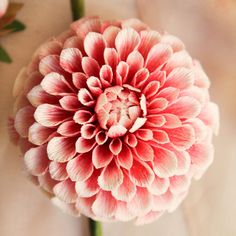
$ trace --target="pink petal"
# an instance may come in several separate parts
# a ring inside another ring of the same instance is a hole
[[[39,85],[40,83],[44,77],[44,76],[37,71],[35,71],[30,74],[28,76],[27,83],[25,80],[24,87],[24,94],[27,95],[32,88]]]
[[[126,62],[120,61],[116,68],[116,85],[122,86],[124,82],[125,83],[127,81],[127,77],[129,72],[129,66]]]
[[[39,72],[45,76],[46,75],[52,72],[63,73],[65,73],[64,72],[60,65],[60,60],[58,55],[49,55],[41,59],[41,60],[39,64]]]
[[[170,183],[169,178],[159,178],[159,177],[155,175],[155,178],[151,185],[148,188],[148,190],[154,195],[159,195],[163,194],[168,190]]]
[[[114,125],[109,128],[108,133],[107,132],[108,137],[113,138],[119,137],[124,135],[127,131],[127,129],[123,126],[119,124],[115,125]]]
[[[136,30],[138,32],[145,30],[147,30],[150,28],[147,25],[138,19],[134,18],[130,18],[132,19],[127,19],[122,21],[121,23],[121,27],[124,28],[132,28]]]
[[[105,64],[109,65],[113,70],[114,71],[119,61],[119,57],[117,51],[113,48],[106,48],[104,52],[104,58]]]
[[[48,167],[49,161],[47,157],[46,146],[44,145],[39,147],[29,149],[25,154],[24,159],[25,164],[27,169],[31,174],[36,176],[44,174]]]
[[[194,70],[195,78],[195,82],[194,84],[199,87],[202,88],[209,88],[210,84],[209,78],[208,77],[204,71],[203,71],[202,67],[198,61],[194,61]]]
[[[107,132],[101,131],[100,131],[96,134],[95,139],[98,145],[102,145],[107,141],[108,137],[106,133]]]
[[[191,68],[193,63],[192,64],[192,59],[188,53],[186,52],[188,51],[182,50],[184,51],[177,52],[173,54],[171,58],[170,57],[167,63],[166,62],[165,69],[167,73],[168,73],[174,69],[178,67],[180,67]]]
[[[206,125],[211,127],[215,133],[216,134],[218,134],[219,128],[219,109],[217,105],[214,103],[210,102],[208,103],[207,103],[205,107],[204,107],[199,115],[199,117]]]
[[[129,211],[127,207],[127,203],[122,201],[118,201],[117,203],[117,207],[115,215],[116,220],[123,221],[129,221],[133,219],[134,217],[135,219],[135,215]]]
[[[174,101],[179,97],[179,93],[180,93],[179,89],[172,87],[168,87],[163,89],[158,93],[158,98],[159,98],[165,99],[170,103]]]
[[[60,55],[60,64],[62,68],[66,71],[70,73],[77,72],[81,71],[81,65],[82,55],[81,51],[77,48],[65,48],[67,49],[63,49]]]
[[[98,178],[98,183],[100,187],[102,190],[111,191],[115,189],[122,184],[123,180],[123,173],[119,166],[118,167],[116,163],[113,159],[105,168],[104,167],[99,177]]]
[[[15,80],[13,87],[13,92],[12,90],[13,97],[21,96],[19,95],[21,94],[23,89],[24,89],[24,84],[27,79],[28,79],[27,72],[25,67],[23,67],[18,74]]]
[[[95,103],[94,99],[92,95],[86,88],[83,88],[79,90],[78,97],[79,102],[80,102],[85,106],[86,106],[90,107],[95,105]]]
[[[75,32],[76,30],[77,35],[84,38],[89,32],[100,32],[101,30],[101,24],[100,19],[96,18],[90,18],[85,20],[78,25],[77,24],[76,26],[77,22],[72,23],[71,27]]]
[[[122,148],[122,143],[120,139],[119,138],[115,138],[114,140],[113,138],[109,145],[109,148],[111,152],[115,155],[117,155],[121,152]]]
[[[62,181],[67,179],[68,177],[68,175],[66,169],[66,163],[61,163],[53,161],[51,161],[49,165],[49,172],[52,178],[58,181]]]
[[[116,199],[113,198],[110,192],[104,191],[100,191],[97,195],[96,199],[93,204],[92,206],[92,210],[96,216],[107,218],[108,218],[112,217],[115,213],[117,207],[117,203]]]
[[[90,153],[85,153],[77,156],[68,162],[67,165],[66,169],[69,176],[72,181],[84,181],[86,180],[92,175],[93,171],[93,167]]]
[[[58,127],[57,132],[58,133],[62,135],[62,136],[71,137],[72,137],[79,134],[80,130],[80,125],[79,125],[73,121],[71,119],[70,121],[66,121],[64,122]]]
[[[128,146],[132,147],[132,148],[136,146],[137,144],[137,139],[135,135],[130,133],[129,133],[125,136],[124,140],[127,145],[128,143]]]
[[[69,179],[68,179],[59,183],[54,186],[53,191],[56,197],[57,197],[61,200],[66,203],[72,203],[76,201],[77,197],[77,195],[75,189],[75,183],[73,182]]]
[[[181,68],[177,68],[171,71],[169,75],[168,75],[165,83],[165,87],[171,86],[182,90],[188,88],[193,85],[194,81],[194,75],[192,70],[182,67],[183,68],[179,67]]]
[[[65,162],[66,162],[74,157],[76,152],[75,149],[75,140],[74,138],[62,137],[53,137],[48,143],[47,149],[48,157],[51,160],[64,163]]]
[[[84,47],[85,51],[89,57],[93,58],[101,64],[102,62],[103,64],[103,53],[106,46],[105,40],[104,39],[102,35],[98,33],[94,32],[89,32],[86,36],[84,40]]]
[[[191,147],[192,145],[195,141],[194,129],[189,125],[184,125],[182,126],[177,128],[171,129],[166,129],[165,131],[167,132],[170,142],[175,145],[176,148],[181,150],[185,150]]]
[[[203,122],[203,121],[197,118],[193,118],[195,119],[188,119],[185,123],[185,124],[189,124],[194,130],[196,143],[197,142],[199,142],[205,139],[206,138],[207,132],[206,126]]]
[[[88,152],[93,149],[96,144],[94,140],[95,139],[85,139],[81,137],[80,136],[76,142],[76,152],[80,153],[84,153]]]
[[[76,88],[79,89],[86,87],[87,76],[83,73],[79,72],[75,73],[73,73],[72,76],[73,83]]]
[[[92,161],[94,165],[95,168],[99,168],[107,166],[111,161],[113,159],[113,155],[110,151],[108,145],[104,144],[105,145],[97,145],[94,149],[92,153]]]
[[[185,49],[185,47],[182,41],[178,38],[172,35],[166,34],[161,37],[161,42],[164,43],[171,45],[172,48],[174,52],[177,52]]]
[[[136,131],[140,128],[146,123],[147,119],[148,118],[142,118],[138,117],[135,121],[131,128],[130,128],[129,132],[132,133]]]
[[[41,145],[45,143],[49,140],[51,135],[55,132],[55,130],[41,125],[38,123],[36,122],[32,124],[29,129],[28,138],[30,142],[36,145]]]
[[[133,164],[129,172],[131,181],[138,186],[142,187],[146,187],[150,185],[154,179],[154,174],[152,170],[149,166],[149,165],[142,161],[133,160]]]
[[[213,146],[209,144],[205,143],[194,144],[189,150],[189,153],[191,157],[191,162],[195,167],[200,169],[201,168],[205,168],[211,164],[213,160],[214,150]]]
[[[62,49],[62,43],[55,39],[52,39],[52,41],[49,41],[43,44],[40,47],[37,52],[38,55],[40,59],[41,59],[49,55],[59,55]]]
[[[140,107],[143,113],[143,116],[146,116],[147,114],[147,103],[146,105],[147,101],[146,103],[146,98],[144,94],[142,94],[140,98]]]
[[[120,166],[124,167],[124,168],[129,170],[131,167],[133,163],[133,156],[131,151],[129,147],[125,144],[124,145],[123,143],[122,148],[120,152],[117,156],[117,160]]]
[[[154,70],[156,71],[151,72],[145,84],[146,85],[148,85],[151,81],[155,81],[160,83],[160,87],[161,87],[165,84],[166,78],[166,71],[163,71],[158,68],[159,69]]]
[[[65,44],[63,43],[67,40],[66,39],[75,35],[73,31],[69,29],[65,31],[60,34],[56,37],[57,38],[53,40],[56,40],[62,44]]]
[[[133,198],[136,192],[136,186],[130,179],[128,175],[124,171],[123,173],[123,181],[118,187],[113,189],[112,191],[112,195],[118,200],[128,202]]]
[[[168,101],[164,98],[156,98],[154,99],[150,102],[148,106],[148,110],[149,114],[156,114],[161,111],[165,109],[168,105]]]
[[[81,137],[82,137],[86,139],[90,139],[94,138],[98,131],[98,130],[97,126],[90,124],[86,124],[82,126],[81,129]]]
[[[168,135],[165,131],[161,130],[157,130],[153,131],[153,141],[158,142],[156,143],[162,144],[169,143],[170,140],[169,139]]]
[[[146,99],[150,99],[152,97],[157,94],[160,87],[160,83],[157,81],[150,81],[152,82],[148,83],[148,85],[144,88],[143,93],[145,95]]]
[[[155,154],[153,163],[153,167],[154,171],[158,177],[165,178],[172,176],[175,174],[175,171],[177,167],[177,160],[175,155],[174,152],[170,151],[167,149],[159,147],[160,148],[155,147],[154,152]]]
[[[76,36],[72,36],[72,37],[67,38],[65,42],[64,43],[63,48],[76,48],[80,50],[83,55],[84,55],[83,40],[81,37]]]
[[[147,80],[149,76],[149,71],[145,68],[141,68],[140,70],[136,72],[131,82],[129,83],[132,85],[137,88],[141,88],[145,83]]]
[[[69,84],[64,77],[64,76],[54,72],[51,73],[46,75],[42,81],[41,84],[42,88],[48,93],[54,95],[64,95],[70,93],[74,92],[73,91],[70,86]]]
[[[182,123],[178,116],[177,115],[169,114],[163,114],[163,118],[164,117],[166,122],[165,123],[163,126],[163,127],[168,128],[174,128],[179,127],[183,124]]]
[[[95,119],[94,115],[89,111],[81,109],[82,110],[78,110],[74,115],[73,120],[77,123],[83,125],[81,124],[85,124],[93,122]]]
[[[100,80],[96,77],[92,76],[93,77],[88,78],[87,83],[87,85],[89,89],[94,96],[99,96],[102,92],[102,85]]]
[[[115,46],[115,39],[117,35],[120,31],[120,28],[117,27],[112,25],[112,26],[107,27],[104,31],[103,33],[103,37],[105,38],[107,45],[110,48],[114,48]]]
[[[153,139],[153,134],[152,130],[148,129],[140,129],[138,130],[137,130],[135,134],[137,138],[138,138],[144,141],[148,141]]]
[[[27,98],[31,104],[35,107],[36,107],[44,103],[48,103],[53,104],[57,103],[58,101],[57,97],[53,96],[54,95],[49,94],[43,90],[42,86],[40,85],[38,85],[34,87],[27,93]]]
[[[108,65],[104,65],[101,67],[100,74],[100,80],[103,87],[106,88],[111,86],[113,79],[113,75],[112,68]]]
[[[56,180],[52,179],[49,173],[47,171],[45,174],[38,176],[38,179],[39,185],[42,189],[51,194],[53,194],[53,188],[58,182]]]
[[[149,52],[147,56],[147,58],[145,64],[146,68],[151,72],[155,71],[158,68],[166,62],[171,56],[173,52],[172,53],[172,48],[168,45],[167,44],[163,44],[159,43],[159,44],[153,46]]]
[[[182,176],[175,176],[170,178],[170,191],[174,194],[179,194],[185,192],[186,192],[189,187],[190,183],[190,179],[185,175],[180,175]]]
[[[147,117],[147,121],[145,126],[150,127],[160,127],[164,125],[166,121],[165,117],[162,115],[148,115]]]
[[[95,196],[90,197],[86,198],[80,197],[79,196],[76,202],[76,208],[83,214],[87,216],[92,218],[96,218],[93,212],[92,211],[91,207],[95,200]]]
[[[34,111],[35,109],[31,106],[27,106],[25,107],[20,109],[17,113],[15,117],[14,125],[15,129],[19,134],[22,137],[26,137],[28,136],[28,132],[30,127],[34,122],[34,116],[33,118]]]
[[[136,194],[135,195],[133,199],[127,203],[127,207],[131,213],[132,212],[134,215],[141,216],[146,214],[151,210],[152,204],[152,197],[150,193],[145,189],[147,188],[137,188]]]
[[[142,216],[138,217],[135,223],[135,225],[142,225],[152,223],[152,222],[157,220],[158,219],[162,216],[164,212],[162,211],[151,211],[144,216]]]
[[[78,109],[80,105],[80,104],[77,97],[75,96],[66,96],[62,97],[59,101],[59,102],[62,108],[68,111],[73,111],[78,110]]]
[[[200,104],[205,104],[209,98],[209,94],[205,92],[207,91],[203,89],[195,86],[191,86],[190,88],[182,90],[180,93],[181,98],[183,96],[189,96],[194,98],[198,101],[199,101]]]
[[[129,66],[129,76],[133,76],[139,69],[143,68],[144,62],[143,56],[137,51],[132,51],[134,52],[131,52],[128,56],[126,61]]]
[[[79,217],[80,215],[79,211],[76,208],[74,203],[66,203],[60,200],[59,198],[55,197],[51,199],[52,203],[61,210],[65,213],[75,217]]]
[[[78,196],[81,197],[85,197],[87,198],[93,196],[98,193],[99,189],[100,189],[98,185],[98,176],[100,175],[100,171],[96,170],[94,170],[92,174],[87,180],[83,181],[76,181],[76,183],[75,188]]]
[[[195,99],[191,97],[182,97],[180,98],[170,105],[169,106],[165,111],[166,113],[170,113],[180,117],[181,118],[193,118],[199,115],[201,108],[200,103]]]
[[[8,117],[7,123],[7,127],[9,135],[10,141],[15,145],[17,145],[19,141],[20,137],[16,130],[14,126],[14,118],[10,116],[11,117]]]
[[[134,50],[137,48],[140,42],[140,38],[137,32],[131,28],[126,28],[124,29],[123,29],[118,33],[116,38],[115,41],[115,45],[118,52],[120,56],[121,60],[126,60],[127,56]]]
[[[51,127],[56,126],[67,120],[69,117],[69,113],[68,113],[63,109],[58,106],[47,104],[43,104],[38,106],[34,114],[34,117],[36,121],[42,125],[47,127]]]
[[[99,75],[99,73],[100,67],[98,63],[95,59],[88,57],[83,57],[82,60],[82,65],[83,71],[84,71],[86,75],[90,76],[94,76],[98,77]]]
[[[159,33],[155,31],[151,31],[151,30],[149,31],[143,31],[140,33],[141,41],[138,49],[143,56],[145,58],[146,58],[151,48],[155,45],[160,42],[161,37]]]
[[[174,200],[175,200],[171,192],[169,191],[167,191],[167,192],[161,195],[155,196],[154,194],[153,199],[153,207],[152,209],[156,211],[163,211],[169,209],[172,205]]]
[[[191,158],[188,152],[186,151],[179,151],[175,150],[175,154],[177,158],[177,168],[175,173],[177,174],[175,175],[184,175],[188,173],[190,169],[191,162]]]
[[[9,5],[8,0],[1,0],[0,7],[0,18],[2,18],[5,14],[7,10],[8,6]]]
[[[137,156],[138,157],[143,161],[152,161],[154,156],[154,152],[151,146],[146,142],[139,140],[138,141],[137,145],[134,149],[135,152]]]

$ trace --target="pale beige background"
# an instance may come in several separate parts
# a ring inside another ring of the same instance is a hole
[[[236,196],[236,88],[236,8],[233,0],[98,0],[86,0],[86,15],[99,15],[104,19],[138,17],[157,30],[166,30],[182,38],[192,55],[201,60],[212,81],[211,93],[212,99],[220,105],[221,113],[221,130],[219,136],[215,141],[216,147],[215,161],[203,179],[193,184],[187,198],[179,209],[171,214],[166,214],[158,221],[146,226],[136,227],[131,223],[104,224],[104,236],[142,236],[140,235],[151,236],[157,235],[164,236],[236,236],[236,206],[235,202]],[[15,78],[21,67],[27,64],[33,51],[50,36],[57,34],[66,29],[71,21],[69,4],[69,0],[17,0],[26,4],[17,17],[28,26],[24,32],[13,34],[1,40],[1,42],[11,55],[14,61],[12,64],[8,65],[0,63],[0,195],[0,236],[66,236],[87,236],[86,218],[78,219],[65,215],[55,208],[42,193],[25,178],[22,169],[21,162],[14,147],[9,143],[6,131],[6,120],[12,104],[11,89]]]

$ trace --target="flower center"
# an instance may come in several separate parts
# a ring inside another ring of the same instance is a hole
[[[97,115],[98,121],[102,129],[108,130],[108,136],[113,137],[121,136],[125,134],[128,130],[132,130],[133,126],[139,117],[142,117],[145,113],[141,107],[141,99],[139,90],[136,89],[128,85],[124,85],[123,87],[119,86],[115,86],[105,89],[103,93],[98,97],[97,102],[95,107],[95,111]],[[145,103],[145,110],[146,108],[146,101]]]

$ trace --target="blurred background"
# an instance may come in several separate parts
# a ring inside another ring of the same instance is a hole
[[[171,214],[165,214],[160,220],[149,225],[136,227],[131,223],[120,223],[104,224],[104,236],[116,236],[120,235],[127,236],[151,236],[155,235],[168,236],[236,236],[236,206],[235,202],[236,196],[236,0],[230,0],[95,0],[85,0],[86,10],[86,15],[100,15],[103,19],[126,18],[136,17],[147,23],[154,29],[160,31],[167,31],[181,38],[192,56],[200,60],[211,80],[211,97],[213,101],[219,104],[221,115],[221,126],[219,135],[215,140],[216,151],[215,156],[215,161],[201,180],[193,183],[188,196],[179,209]],[[27,25],[26,30],[0,39],[1,43],[11,56],[14,62],[10,64],[0,63],[0,236],[42,236],[46,235],[55,236],[62,236],[66,235],[75,236],[86,236],[88,232],[85,218],[78,219],[65,215],[55,208],[41,192],[26,179],[22,170],[21,162],[16,150],[9,142],[6,130],[6,121],[13,102],[11,91],[15,78],[21,67],[25,66],[36,48],[48,38],[65,30],[71,22],[71,16],[69,0],[46,0],[42,1],[32,0],[14,0],[25,4],[16,17]]]

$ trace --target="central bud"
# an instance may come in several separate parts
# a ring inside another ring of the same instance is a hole
[[[97,115],[98,121],[102,129],[108,130],[108,137],[117,137],[122,136],[128,131],[133,132],[137,129],[133,126],[137,126],[136,123],[141,119],[145,119],[142,125],[145,123],[146,119],[141,117],[145,116],[146,110],[146,103],[144,95],[140,96],[140,91],[128,85],[124,85],[122,86],[115,86],[105,89],[103,93],[98,97],[97,102],[95,107],[95,111]]]

